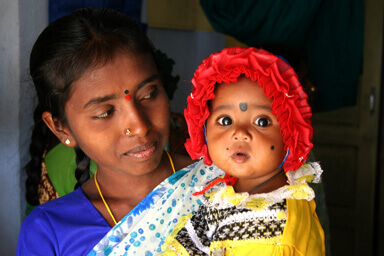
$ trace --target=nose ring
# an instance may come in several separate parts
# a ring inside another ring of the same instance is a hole
[[[125,135],[129,136],[131,133],[130,129],[128,127],[125,132]]]

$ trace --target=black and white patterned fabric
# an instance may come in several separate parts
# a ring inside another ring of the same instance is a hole
[[[284,230],[286,219],[276,216],[282,211],[286,213],[287,208],[286,200],[281,201],[270,206],[266,209],[256,211],[248,208],[237,208],[236,206],[225,208],[211,208],[204,205],[200,206],[199,210],[189,219],[184,228],[182,228],[176,236],[176,240],[187,250],[190,255],[208,255],[209,251],[209,247],[212,242],[229,240],[231,241],[240,240],[269,239],[277,236],[281,236]]]

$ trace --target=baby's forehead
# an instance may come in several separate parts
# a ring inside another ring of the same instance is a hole
[[[226,110],[231,111],[235,110],[244,112],[249,111],[267,111],[272,112],[272,100],[267,97],[264,93],[262,88],[255,82],[251,80],[240,81],[240,82],[225,84],[225,83],[217,85],[217,89],[215,92],[215,96],[208,104],[210,111],[219,111],[223,112]]]
[[[249,103],[254,102],[258,102],[261,100],[265,100],[269,101],[267,96],[264,92],[262,88],[257,81],[254,81],[249,78],[243,78],[231,83],[216,83],[214,92],[214,96],[213,100],[221,100],[234,101],[243,99],[247,99]]]
[[[216,82],[214,88],[214,92],[221,90],[223,89],[221,88],[230,88],[235,90],[239,90],[240,87],[251,86],[261,87],[258,81],[259,80],[253,80],[250,78],[249,78],[242,75],[236,79],[232,81],[220,82]]]

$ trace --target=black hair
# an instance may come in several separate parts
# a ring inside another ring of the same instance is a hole
[[[71,84],[78,79],[89,69],[103,66],[110,61],[118,54],[150,54],[158,67],[155,55],[155,50],[148,38],[135,21],[126,15],[115,10],[103,8],[99,9],[89,8],[83,8],[75,11],[71,14],[58,19],[46,27],[35,42],[30,57],[30,72],[36,89],[39,102],[34,114],[35,125],[33,129],[30,150],[31,159],[26,168],[27,175],[26,188],[26,201],[32,205],[38,205],[38,185],[40,180],[42,157],[53,135],[42,120],[42,113],[46,111],[50,112],[54,120],[60,121],[63,125],[67,125],[64,107],[71,93]],[[80,148],[75,147],[77,167],[75,173],[77,180],[76,188],[80,186],[90,177],[89,170],[89,158]]]

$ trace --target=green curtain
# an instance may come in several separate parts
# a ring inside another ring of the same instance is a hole
[[[255,0],[200,0],[201,6],[214,29],[219,32],[232,36],[241,42],[251,46],[264,48],[278,54],[271,45],[276,46],[280,49],[285,48],[299,58],[303,58],[307,66],[308,78],[316,87],[316,94],[312,105],[314,111],[325,111],[355,105],[357,100],[357,92],[359,76],[361,74],[362,62],[364,10],[363,0]]]

